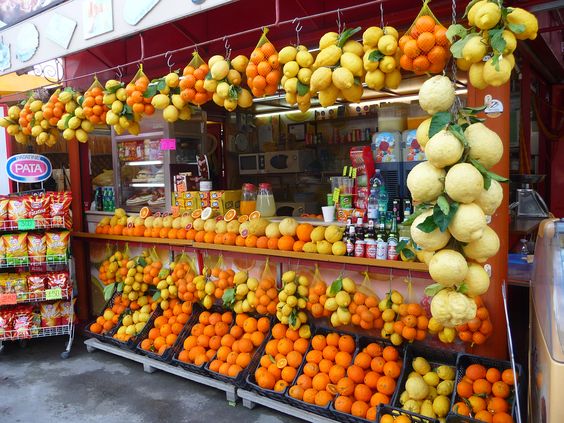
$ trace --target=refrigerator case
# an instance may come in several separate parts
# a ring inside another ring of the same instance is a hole
[[[400,194],[402,198],[407,198],[411,196],[406,184],[407,177],[410,171],[418,164],[426,159],[425,154],[418,142],[416,138],[416,130],[407,130],[402,132],[402,158],[403,158],[401,171],[402,175],[401,180],[401,190]]]
[[[529,422],[539,423],[558,422],[564,421],[564,403],[561,399],[562,391],[564,387],[564,220],[545,219],[540,225],[535,250],[535,257],[531,287],[531,333],[529,353]]]
[[[138,135],[117,135],[112,128],[112,149],[116,203],[116,208],[120,207],[129,212],[138,212],[142,207],[147,206],[152,210],[164,212],[170,209],[174,184],[173,178],[177,173],[188,172],[197,175],[197,166],[196,155],[202,151],[204,141],[206,137],[206,115],[203,111],[201,115],[195,115],[190,121],[178,121],[173,124],[169,124],[160,116],[145,117],[140,123],[141,131]]]

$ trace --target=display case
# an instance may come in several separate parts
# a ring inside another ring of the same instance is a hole
[[[564,421],[564,404],[559,400],[564,383],[564,220],[553,220],[547,219],[540,224],[535,251],[535,258],[533,276],[531,283],[531,343],[529,351],[529,383],[530,415],[528,421],[537,423],[554,422]]]
[[[196,156],[202,151],[202,146],[206,136],[206,112],[201,112],[193,115],[192,119],[169,124],[160,116],[145,118],[140,122],[141,132],[137,135],[125,134],[119,135],[112,129],[112,151],[114,172],[115,194],[115,204],[129,212],[138,212],[144,205],[155,211],[169,211],[172,202],[173,180],[174,175],[184,172],[191,172],[193,176],[198,176],[198,169]]]

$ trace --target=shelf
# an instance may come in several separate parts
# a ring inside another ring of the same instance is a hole
[[[40,220],[29,219],[13,220],[6,220],[0,223],[0,236],[2,232],[23,231],[37,230],[58,229],[65,229],[65,221],[64,217],[59,217],[57,218],[47,218]],[[26,227],[19,227],[24,224],[24,221],[30,225]]]
[[[162,245],[181,246],[188,247],[192,246],[193,242],[189,240],[170,239],[166,238],[163,239],[159,238],[144,237],[126,236],[102,234],[98,234],[83,232],[73,232],[72,235],[75,238],[89,239],[127,242],[145,244],[153,244]]]
[[[10,293],[6,294],[0,294],[0,297],[5,296],[15,295],[15,302],[6,303],[5,301],[2,306],[21,304],[60,300],[67,300],[71,299],[71,290],[69,289],[51,288],[53,289],[46,289],[41,291],[27,292]],[[49,299],[48,296],[50,290],[50,293],[55,295],[49,295]]]
[[[12,258],[9,260],[14,260],[14,263],[8,263],[7,259],[1,262],[0,263],[0,269],[16,269],[20,270],[24,268],[25,270],[42,268],[40,269],[48,269],[53,267],[57,267],[61,265],[68,266],[69,262],[69,256],[62,257],[58,256],[49,257],[45,256],[36,256],[32,257],[26,256],[28,257],[22,257]]]
[[[71,324],[49,327],[43,327],[35,329],[30,329],[31,333],[27,336],[20,336],[16,330],[9,330],[4,332],[2,336],[0,336],[0,341],[9,341],[24,340],[28,339],[45,337],[70,334],[72,329],[72,322]]]

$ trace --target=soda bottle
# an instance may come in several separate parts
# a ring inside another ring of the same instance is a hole
[[[346,255],[352,257],[354,256],[355,250],[355,244],[356,238],[355,231],[355,227],[351,225],[349,229],[349,232],[346,241],[345,246],[346,244]]]
[[[392,225],[388,236],[387,243],[387,250],[388,260],[397,260],[399,255],[398,254],[396,248],[398,244],[399,235],[398,233],[397,220],[395,215],[392,221]]]

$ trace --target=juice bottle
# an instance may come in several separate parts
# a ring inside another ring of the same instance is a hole
[[[257,195],[256,206],[256,210],[260,212],[262,217],[270,217],[275,216],[276,212],[276,207],[274,197],[272,191],[271,184],[267,183],[260,183],[259,186],[259,190]]]
[[[240,205],[240,213],[248,215],[253,212],[256,208],[257,198],[257,191],[255,185],[248,183],[243,184]]]

